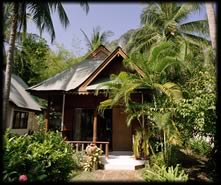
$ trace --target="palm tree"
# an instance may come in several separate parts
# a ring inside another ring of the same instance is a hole
[[[51,36],[51,41],[53,41],[55,37],[55,31],[54,29],[52,20],[51,15],[52,12],[57,11],[59,15],[60,22],[62,23],[62,26],[66,27],[69,23],[69,21],[65,11],[64,10],[62,4],[59,2],[53,3],[47,2],[49,3],[39,2],[26,2],[22,3],[13,3],[9,6],[12,6],[11,23],[10,33],[9,40],[9,47],[7,55],[6,66],[5,77],[4,81],[3,102],[3,130],[5,129],[7,114],[9,98],[10,89],[11,81],[11,74],[14,57],[15,42],[16,38],[16,34],[19,24],[19,26],[25,28],[22,30],[26,31],[27,25],[26,26],[27,20],[26,22],[27,14],[25,13],[29,12],[31,15],[33,20],[36,24],[40,32],[47,30]],[[86,11],[87,13],[89,7],[87,2],[83,3],[82,1],[80,4]]]
[[[172,112],[168,112],[164,113],[155,112],[153,115],[154,126],[158,129],[158,131],[162,132],[163,142],[162,141],[163,151],[163,155],[165,163],[169,166],[171,165],[171,148],[173,144],[175,145],[183,143],[181,141],[181,135],[171,117],[172,117]]]
[[[101,28],[97,26],[97,27],[93,29],[93,32],[91,38],[89,38],[85,32],[81,29],[80,29],[84,36],[86,41],[87,47],[89,48],[89,52],[94,50],[100,45],[105,45],[107,42],[107,38],[113,35],[113,33],[114,32],[110,31],[101,32]]]
[[[131,102],[130,96],[134,91],[140,87],[145,87],[154,91],[159,91],[165,95],[172,100],[178,100],[182,98],[182,94],[181,90],[178,85],[172,82],[176,82],[171,74],[175,75],[179,72],[177,66],[181,66],[184,71],[189,73],[189,68],[185,64],[185,56],[183,56],[183,51],[186,48],[178,48],[174,43],[169,41],[159,43],[152,47],[148,56],[138,53],[132,53],[129,58],[124,61],[125,66],[130,70],[134,70],[134,64],[141,69],[143,70],[143,75],[135,73],[122,72],[118,75],[114,75],[114,74],[110,76],[111,81],[104,83],[97,88],[97,93],[102,86],[107,86],[108,88],[109,99],[104,101],[100,105],[100,109],[107,107],[112,107],[117,104],[128,106]],[[180,73],[182,73],[181,69]]]
[[[139,53],[135,53],[131,54],[130,58],[124,61],[126,67],[130,68],[130,70],[134,70],[134,63],[138,67],[143,70],[143,74],[132,73],[122,72],[118,75],[111,75],[111,81],[104,83],[100,86],[98,86],[98,91],[101,86],[105,86],[108,87],[108,99],[100,103],[99,110],[101,112],[107,108],[111,108],[116,105],[121,105],[125,106],[125,110],[127,114],[127,125],[130,126],[133,120],[136,119],[140,125],[141,132],[142,138],[142,148],[144,153],[148,156],[149,150],[149,144],[150,132],[148,135],[150,124],[154,124],[154,120],[151,120],[150,115],[148,111],[153,104],[146,103],[142,102],[141,104],[133,101],[130,96],[140,88],[144,88],[150,89],[153,94],[153,98],[154,106],[156,103],[156,96],[164,96],[171,101],[178,101],[183,98],[181,88],[177,84],[169,81],[170,80],[174,81],[172,77],[167,75],[172,73],[175,69],[174,76],[177,72],[177,66],[182,66],[187,72],[189,68],[185,68],[184,64],[185,56],[183,56],[183,51],[185,48],[178,49],[172,41],[166,41],[168,42],[163,42],[152,47],[147,57]],[[144,121],[148,119],[148,123]]]
[[[7,114],[9,99],[10,88],[11,82],[11,74],[13,62],[14,54],[15,43],[17,26],[18,22],[18,11],[19,5],[18,3],[14,3],[12,10],[13,15],[11,21],[11,29],[9,40],[9,47],[6,61],[7,65],[6,64],[6,69],[4,77],[4,81],[3,96],[3,130],[5,130],[7,118]]]
[[[208,34],[208,24],[207,20],[200,20],[196,21],[184,22],[189,15],[195,11],[199,10],[199,5],[195,3],[191,4],[184,3],[180,4],[176,3],[164,3],[159,2],[157,3],[149,3],[147,7],[143,9],[143,11],[140,17],[142,28],[138,29],[134,34],[131,39],[128,45],[128,50],[130,51],[137,50],[143,52],[148,50],[152,44],[167,40],[171,40],[175,42],[178,40],[183,39],[187,40],[193,44],[197,44],[199,41],[203,42],[207,42],[205,38]]]
[[[215,14],[214,10],[213,3],[209,2],[206,3],[206,8],[208,20],[209,26],[209,31],[212,44],[212,46],[215,50],[216,48],[216,23]]]

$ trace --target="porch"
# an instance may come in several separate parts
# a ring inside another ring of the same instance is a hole
[[[109,142],[101,141],[96,141],[96,143],[95,143],[98,147],[104,151],[104,153],[101,157],[101,161],[104,166],[104,170],[136,170],[140,168],[144,167],[145,161],[146,160],[136,160],[134,156],[133,155],[132,151],[115,151],[109,152]],[[71,144],[76,151],[85,151],[86,147],[93,142],[87,141],[66,141]]]

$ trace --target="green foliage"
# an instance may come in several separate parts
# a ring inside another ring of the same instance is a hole
[[[13,72],[19,76],[30,86],[35,84],[43,80],[44,73],[47,69],[47,57],[49,50],[49,48],[45,40],[40,38],[35,38],[34,36],[30,35],[27,38],[22,41],[20,48],[16,50],[14,63],[13,68]]]
[[[186,182],[188,179],[188,175],[181,169],[179,165],[176,165],[175,169],[173,166],[167,167],[163,165],[164,166],[159,166],[155,164],[154,166],[150,168],[146,168],[143,174],[145,181],[149,182],[153,181],[166,182]]]
[[[28,182],[43,181],[51,181],[55,182],[60,181],[67,181],[69,177],[71,171],[79,168],[76,162],[73,157],[74,153],[70,145],[66,143],[58,132],[53,132],[37,131],[32,135],[24,135],[20,136],[16,135],[12,135],[7,132],[4,136],[4,147],[3,145],[4,153],[3,157],[4,169],[4,181],[7,182],[14,181],[14,182],[18,181],[18,177],[23,174],[28,175]]]
[[[139,132],[139,130],[136,130],[135,135],[133,137],[133,154],[134,154],[136,159],[140,159],[141,157],[141,144],[142,136],[142,132]]]
[[[202,139],[191,138],[189,141],[188,145],[194,152],[203,156],[208,155],[212,150],[212,148],[211,144]]]
[[[37,115],[36,117],[38,121],[39,129],[40,131],[44,131],[45,129],[45,124],[44,115],[42,114]]]
[[[153,167],[154,165],[154,164],[161,167],[162,166],[166,164],[164,159],[164,155],[163,152],[158,152],[158,153],[151,155],[151,156],[149,160],[149,165],[148,163],[149,167]]]
[[[133,152],[135,156],[136,159],[142,159],[140,158],[148,159],[146,158],[150,155],[149,136],[150,136],[145,128],[141,129],[140,127],[139,129],[137,129],[133,137]]]
[[[57,52],[51,51],[48,46],[45,40],[38,37],[34,35],[28,35],[28,37],[22,41],[20,47],[16,50],[15,57],[15,61],[13,67],[13,72],[19,76],[30,86],[34,85],[42,81],[47,79],[52,76],[70,67],[74,64],[79,62],[84,58],[82,57],[76,58],[73,54],[62,46],[57,44]]]
[[[101,45],[103,45],[107,44],[107,38],[113,35],[113,33],[114,32],[110,31],[101,32],[101,29],[98,25],[97,27],[93,29],[93,32],[90,39],[89,38],[85,32],[81,29],[81,31],[83,34],[85,38],[87,46],[88,46],[88,50],[91,51],[95,50],[95,49]]]
[[[57,50],[55,51],[49,51],[47,58],[47,70],[44,70],[44,79],[50,78],[58,73],[62,72],[64,70],[69,68],[73,65],[83,60],[85,58],[83,57],[75,57],[72,52],[68,50],[61,45],[57,44],[56,43]]]
[[[177,3],[165,2],[161,3],[156,2],[152,3],[149,3],[143,10],[140,16],[142,27],[136,30],[133,35],[132,35],[128,44],[128,50],[132,52],[134,51],[138,51],[142,53],[147,52],[153,44],[159,43],[163,41],[169,40],[177,44],[181,41],[186,41],[195,47],[200,48],[203,43],[209,43],[205,38],[207,37],[209,32],[207,20],[186,21],[185,21],[187,17],[198,10],[199,10],[199,5],[196,3]]]
[[[176,103],[175,106],[176,118],[180,124],[178,124],[183,133],[186,138],[192,137],[193,135],[197,133],[201,135],[209,136],[213,137],[215,133],[215,125],[217,116],[216,113],[216,90],[215,71],[211,64],[205,67],[203,66],[195,70],[189,80],[183,85],[183,89],[185,97],[186,98]]]
[[[101,156],[103,152],[103,151],[95,145],[91,144],[93,145],[89,145],[86,149],[86,160],[83,165],[84,172],[85,171],[90,171],[98,169],[101,165],[100,155]]]

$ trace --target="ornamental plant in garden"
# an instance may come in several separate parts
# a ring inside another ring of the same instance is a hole
[[[20,175],[19,178],[19,182],[27,182],[28,181],[28,177],[25,175]]]
[[[9,133],[7,130],[4,136],[4,140],[3,151],[4,149],[3,162],[4,165],[3,170],[3,181],[6,182],[25,182],[23,181],[34,182],[38,181],[45,182],[57,182],[61,181],[63,182],[69,180],[69,176],[73,170],[75,170],[79,168],[77,159],[73,157],[75,154],[70,145],[64,141],[59,132],[52,132],[38,131],[31,135],[24,135],[20,136]]]
[[[86,171],[90,171],[98,169],[101,164],[100,156],[102,155],[103,151],[95,145],[93,144],[89,144],[91,145],[87,146],[86,151],[86,161],[83,166],[85,172]]]

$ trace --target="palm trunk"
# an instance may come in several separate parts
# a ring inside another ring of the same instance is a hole
[[[210,2],[206,3],[206,8],[208,20],[209,26],[209,31],[212,44],[212,46],[215,50],[216,48],[216,25],[215,14],[213,6],[213,3],[208,3]]]
[[[13,10],[12,21],[10,35],[9,42],[9,46],[7,58],[6,63],[6,68],[4,81],[3,100],[3,132],[6,128],[7,122],[7,115],[9,102],[9,98],[11,82],[11,75],[13,63],[14,57],[14,53],[16,34],[18,18],[18,3],[14,3]]]

